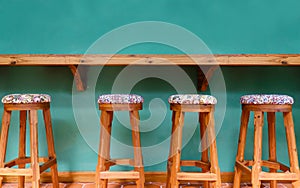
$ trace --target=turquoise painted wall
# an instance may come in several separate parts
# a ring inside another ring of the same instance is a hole
[[[175,0],[161,0],[147,1],[129,0],[125,2],[118,0],[105,1],[101,0],[92,0],[88,2],[81,0],[75,2],[71,0],[60,1],[56,0],[49,1],[33,0],[29,1],[17,0],[10,1],[0,0],[1,41],[0,45],[1,53],[84,53],[89,46],[102,35],[116,28],[133,22],[144,21],[166,21],[184,27],[202,38],[212,51],[214,53],[299,53],[299,30],[300,16],[298,12],[299,2],[295,0],[290,0],[285,2],[278,0],[273,1],[269,0],[263,2],[256,0],[249,2],[241,2],[236,0],[224,1],[191,0],[187,1]],[[139,53],[148,53],[148,50],[140,49]]]
[[[214,54],[267,53],[300,53],[299,47],[300,41],[300,16],[298,9],[300,4],[297,0],[284,1],[260,1],[242,2],[234,0],[228,1],[202,1],[196,0],[182,1],[178,0],[152,1],[145,1],[129,0],[125,2],[120,0],[100,1],[92,0],[88,2],[83,0],[73,1],[69,0],[63,1],[54,0],[50,1],[33,0],[29,1],[15,0],[6,1],[0,0],[0,53],[63,54],[82,54],[100,37],[106,33],[118,27],[138,21],[161,21],[179,25],[194,33],[203,40]],[[60,171],[94,171],[97,160],[97,155],[85,141],[80,133],[75,120],[72,107],[72,90],[73,78],[67,67],[0,67],[0,95],[23,92],[38,93],[49,93],[53,98],[51,109],[54,128],[55,141]],[[294,106],[294,117],[296,128],[296,137],[300,138],[299,126],[300,118],[300,106],[299,67],[222,67],[222,71],[226,85],[227,99],[226,114],[217,138],[220,160],[221,171],[233,171],[233,167],[238,137],[240,113],[239,97],[244,94],[253,93],[284,93],[293,96],[296,102]],[[148,108],[150,100],[159,96],[166,103],[168,96],[175,92],[174,88],[169,84],[161,80],[150,78],[137,84],[133,91],[145,97],[145,107],[141,114],[141,119],[147,119],[150,113]],[[166,116],[159,126],[152,130],[142,133],[142,143],[147,146],[161,142],[169,136],[171,115],[168,110]],[[112,84],[116,76],[122,71],[122,67],[107,67],[98,79],[95,95],[110,92]],[[176,49],[157,44],[141,44],[124,49],[119,53],[179,53]],[[10,159],[16,154],[15,147],[17,136],[17,113],[13,117],[10,145],[8,153]],[[184,157],[190,157],[199,155],[194,149],[198,150],[197,138],[198,130],[184,149]],[[115,124],[118,128],[113,134],[117,138],[126,143],[130,143],[130,137],[124,134],[129,131],[119,124]],[[278,132],[279,140],[278,147],[280,156],[286,162],[284,139],[284,130],[280,127]],[[165,171],[166,161],[146,167],[146,171]],[[183,67],[194,81],[197,75],[193,67]],[[168,153],[168,147],[154,152],[158,155]],[[87,134],[93,134],[95,130],[88,129]],[[40,152],[44,152],[42,139]],[[151,160],[149,156],[145,156],[147,162]],[[278,123],[282,123],[282,119],[278,117]],[[247,150],[247,156],[251,156],[251,152]],[[253,129],[248,135],[251,139]],[[298,146],[300,146],[300,139],[298,139]],[[4,112],[0,107],[0,113]],[[118,148],[113,151],[122,150]]]

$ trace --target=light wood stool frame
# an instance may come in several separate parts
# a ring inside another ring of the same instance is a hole
[[[3,176],[19,176],[18,187],[23,188],[25,180],[25,176],[32,176],[32,187],[36,188],[40,187],[40,174],[49,168],[50,168],[52,177],[53,187],[57,188],[59,187],[57,165],[56,156],[54,146],[54,142],[52,130],[52,125],[50,111],[50,104],[48,101],[47,103],[25,104],[4,104],[4,110],[2,122],[2,127],[0,145],[0,187],[2,187]],[[19,151],[19,157],[6,163],[5,162],[6,150],[7,146],[9,129],[12,111],[20,111],[20,118]],[[44,119],[48,149],[48,157],[39,157],[38,152],[38,110],[42,110]],[[29,114],[30,130],[30,157],[26,157],[26,129],[27,113]],[[26,163],[30,163],[30,168],[25,168]],[[19,167],[16,169],[10,167],[17,166]]]
[[[144,188],[145,179],[144,174],[144,168],[143,163],[141,146],[140,139],[139,123],[140,119],[138,110],[142,110],[142,103],[132,104],[107,104],[99,103],[99,109],[101,110],[100,125],[101,126],[100,133],[100,141],[98,157],[98,162],[96,170],[96,188],[107,188],[108,179],[135,179],[138,188]],[[132,128],[132,141],[134,153],[134,159],[111,159],[110,154],[110,143],[112,126],[113,116],[113,111],[129,111],[130,121]],[[114,165],[130,165],[134,167],[134,171],[109,171],[109,168]]]
[[[263,104],[242,104],[242,110],[240,131],[237,154],[236,157],[234,184],[234,188],[240,188],[242,171],[251,175],[252,187],[259,188],[262,180],[270,181],[270,187],[273,188],[277,187],[277,181],[291,181],[294,188],[300,188],[300,176],[296,143],[292,113],[292,105],[288,104],[281,105]],[[282,112],[286,134],[287,144],[290,163],[290,167],[285,166],[277,161],[276,146],[276,141],[275,112]],[[249,120],[250,112],[254,112],[254,149],[253,160],[245,160],[244,157],[248,124]],[[269,160],[262,160],[262,136],[264,115],[265,111],[267,113],[268,129],[269,153]],[[262,172],[262,166],[269,168],[269,172]],[[252,169],[251,169],[247,166],[252,166]],[[279,170],[283,172],[278,172]]]
[[[218,163],[218,159],[215,130],[214,121],[214,105],[205,105],[183,104],[171,104],[169,108],[173,111],[172,118],[172,131],[170,147],[170,151],[167,168],[167,188],[175,188],[179,187],[180,181],[203,181],[203,187],[207,188],[211,185],[216,188],[220,188],[221,184],[220,169]],[[181,160],[182,135],[182,131],[184,123],[184,116],[185,112],[199,112],[200,131],[200,135],[202,140],[201,144],[202,150],[201,160]],[[194,166],[202,168],[202,172],[181,172],[180,167],[182,166]],[[208,146],[209,142],[211,144]]]

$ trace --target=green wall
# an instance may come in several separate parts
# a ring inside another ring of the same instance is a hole
[[[129,0],[125,1],[117,0],[91,0],[87,2],[83,0],[74,1],[70,0],[61,1],[55,0],[50,1],[34,0],[27,1],[19,0],[0,0],[0,19],[1,27],[0,32],[1,40],[0,45],[1,53],[84,53],[90,45],[102,35],[118,27],[131,23],[141,21],[162,21],[172,23],[184,27],[199,36],[209,47],[213,53],[299,53],[299,32],[300,16],[298,12],[299,2],[295,0],[283,1],[277,0],[273,1],[269,0],[263,2],[256,0],[249,2],[241,2],[237,0],[224,1],[192,0],[185,1],[179,0],[156,0],[150,1],[142,0]],[[130,53],[148,53],[147,49],[141,49]]]
[[[83,54],[100,37],[106,33],[118,27],[138,21],[161,21],[179,25],[194,33],[205,42],[213,54],[272,53],[300,53],[299,47],[300,41],[300,16],[298,9],[300,4],[297,0],[283,1],[261,1],[241,2],[236,0],[222,1],[190,0],[186,1],[174,0],[156,0],[150,1],[132,0],[122,1],[118,0],[102,1],[91,0],[87,2],[82,0],[74,1],[68,0],[62,1],[54,0],[50,1],[34,0],[29,1],[15,0],[0,0],[0,53],[63,54]],[[28,92],[33,93],[49,93],[53,99],[51,108],[58,161],[59,171],[94,171],[98,156],[86,142],[77,127],[72,107],[72,90],[73,78],[67,67],[0,67],[0,96],[10,93]],[[299,125],[300,120],[299,109],[300,93],[299,80],[300,67],[221,67],[226,86],[227,102],[225,117],[217,137],[221,171],[233,171],[238,136],[240,115],[241,111],[239,101],[241,95],[251,93],[282,93],[291,95],[295,98],[294,117],[296,128],[296,137],[300,138]],[[133,91],[144,96],[146,101],[141,115],[141,119],[147,119],[149,115],[149,103],[153,98],[160,97],[168,107],[167,97],[175,92],[174,88],[166,82],[155,78],[149,78],[137,84]],[[161,124],[153,130],[142,133],[142,144],[147,146],[164,141],[170,134],[171,114],[167,107],[167,113]],[[95,95],[110,92],[112,84],[116,76],[122,71],[122,67],[106,67],[100,77],[96,87]],[[137,45],[124,49],[120,53],[130,54],[145,53],[179,53],[176,49],[157,44],[149,44]],[[16,154],[15,147],[17,136],[17,114],[13,114],[12,130],[9,144],[8,159]],[[197,142],[198,130],[194,136],[185,147],[183,156],[188,158],[197,155],[198,146]],[[286,162],[286,148],[284,144],[284,130],[279,125],[278,144],[279,156]],[[123,142],[130,144],[130,137],[122,133],[130,132],[119,124],[116,124],[117,130],[113,132],[114,136]],[[165,171],[165,161],[158,164],[147,166],[146,171]],[[183,67],[194,81],[197,75],[194,67]],[[168,147],[152,152],[157,155],[167,155]],[[99,130],[88,129],[92,125],[88,125],[86,134],[93,134]],[[251,151],[247,150],[247,156],[251,156]],[[277,123],[283,123],[280,116]],[[251,139],[253,130],[248,132]],[[146,161],[150,160],[149,156],[145,156]],[[0,107],[0,113],[4,112]],[[300,147],[300,139],[297,140]],[[189,131],[188,125],[185,130]],[[44,152],[43,146],[40,151]],[[113,151],[122,150],[118,148]]]

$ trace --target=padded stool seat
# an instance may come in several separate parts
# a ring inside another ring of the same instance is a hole
[[[245,95],[240,98],[240,103],[243,104],[275,104],[279,105],[288,104],[293,104],[294,102],[293,98],[287,95],[265,94],[255,94],[253,95]]]
[[[143,103],[144,101],[144,100],[141,96],[133,94],[107,94],[105,95],[100,95],[98,99],[98,103],[107,104],[132,104]]]
[[[138,188],[143,188],[145,182],[143,161],[141,148],[139,126],[139,110],[142,110],[142,105],[144,100],[141,96],[132,94],[111,94],[107,95],[103,95],[99,96],[98,101],[100,111],[101,109],[100,126],[101,126],[100,133],[100,141],[98,157],[98,162],[96,170],[96,188],[106,188],[109,179],[134,179]],[[113,115],[114,111],[129,111],[130,121],[132,128],[132,139],[134,158],[132,159],[112,159],[110,156],[110,144],[112,127]],[[133,171],[110,171],[109,168],[114,165],[127,165],[135,167]]]
[[[215,139],[214,114],[214,107],[217,102],[215,97],[208,95],[187,94],[189,95],[173,95],[169,97],[170,108],[172,111],[172,130],[169,156],[167,170],[167,188],[178,188],[181,181],[203,181],[203,187],[207,188],[211,186],[217,188],[221,188],[221,184],[220,169],[218,163],[217,148]],[[199,113],[200,131],[200,136],[199,143],[201,139],[202,154],[200,160],[185,160],[181,159],[182,139],[184,120],[184,116],[186,112],[195,112]],[[202,172],[187,172],[181,171],[181,166],[194,166],[202,169]]]
[[[11,94],[4,96],[2,99],[2,103],[7,104],[22,104],[39,103],[50,103],[51,101],[51,97],[49,95],[45,94]]]
[[[217,99],[213,96],[209,95],[205,95],[189,94],[178,94],[176,95],[171,95],[168,100],[169,103],[172,104],[203,104],[201,105],[210,104],[215,104],[217,103]]]
[[[288,181],[292,182],[293,188],[300,188],[300,176],[296,143],[292,113],[292,105],[294,101],[292,97],[285,95],[260,95],[256,94],[254,95],[246,95],[241,97],[240,101],[242,105],[242,110],[240,131],[237,154],[236,157],[234,183],[233,188],[240,188],[241,178],[242,172],[252,175],[251,176],[252,187],[259,188],[261,185],[261,181],[269,181],[271,188],[277,188],[277,181]],[[289,157],[289,167],[277,161],[276,144],[276,129],[275,122],[276,124],[275,113],[279,112],[283,113],[283,118],[286,134],[287,146]],[[254,140],[253,159],[245,161],[244,156],[246,145],[246,139],[250,112],[254,112]],[[262,144],[263,140],[262,135],[264,120],[264,114],[267,113],[268,130],[269,158],[268,160],[262,160],[262,155],[263,151]],[[266,167],[270,171],[265,171],[262,167]]]
[[[0,187],[2,186],[3,176],[19,176],[19,188],[24,188],[25,176],[32,176],[32,187],[36,188],[40,187],[40,174],[49,168],[50,168],[51,172],[53,187],[59,188],[56,156],[54,148],[54,143],[50,111],[51,96],[44,94],[10,94],[2,98],[2,102],[4,105],[4,110],[2,122],[2,126],[0,144]],[[19,156],[15,159],[5,163],[8,137],[12,111],[20,111],[19,151]],[[48,148],[48,157],[39,157],[38,146],[38,110],[42,110],[44,119],[46,137]],[[26,157],[26,128],[27,114],[29,115],[30,129],[30,157]],[[26,168],[26,163],[30,163],[30,167]],[[18,166],[18,168],[12,168],[10,167]]]

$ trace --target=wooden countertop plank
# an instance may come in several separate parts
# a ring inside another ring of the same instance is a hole
[[[211,55],[189,55],[163,54],[128,55],[107,55],[103,54],[95,55],[71,54],[16,54],[0,54],[0,66],[50,66],[81,65],[104,66],[102,65],[111,66],[119,66],[132,64],[139,65],[197,65],[195,64],[204,65],[236,66],[296,66],[300,65],[300,54],[241,54],[237,55],[233,54]]]

